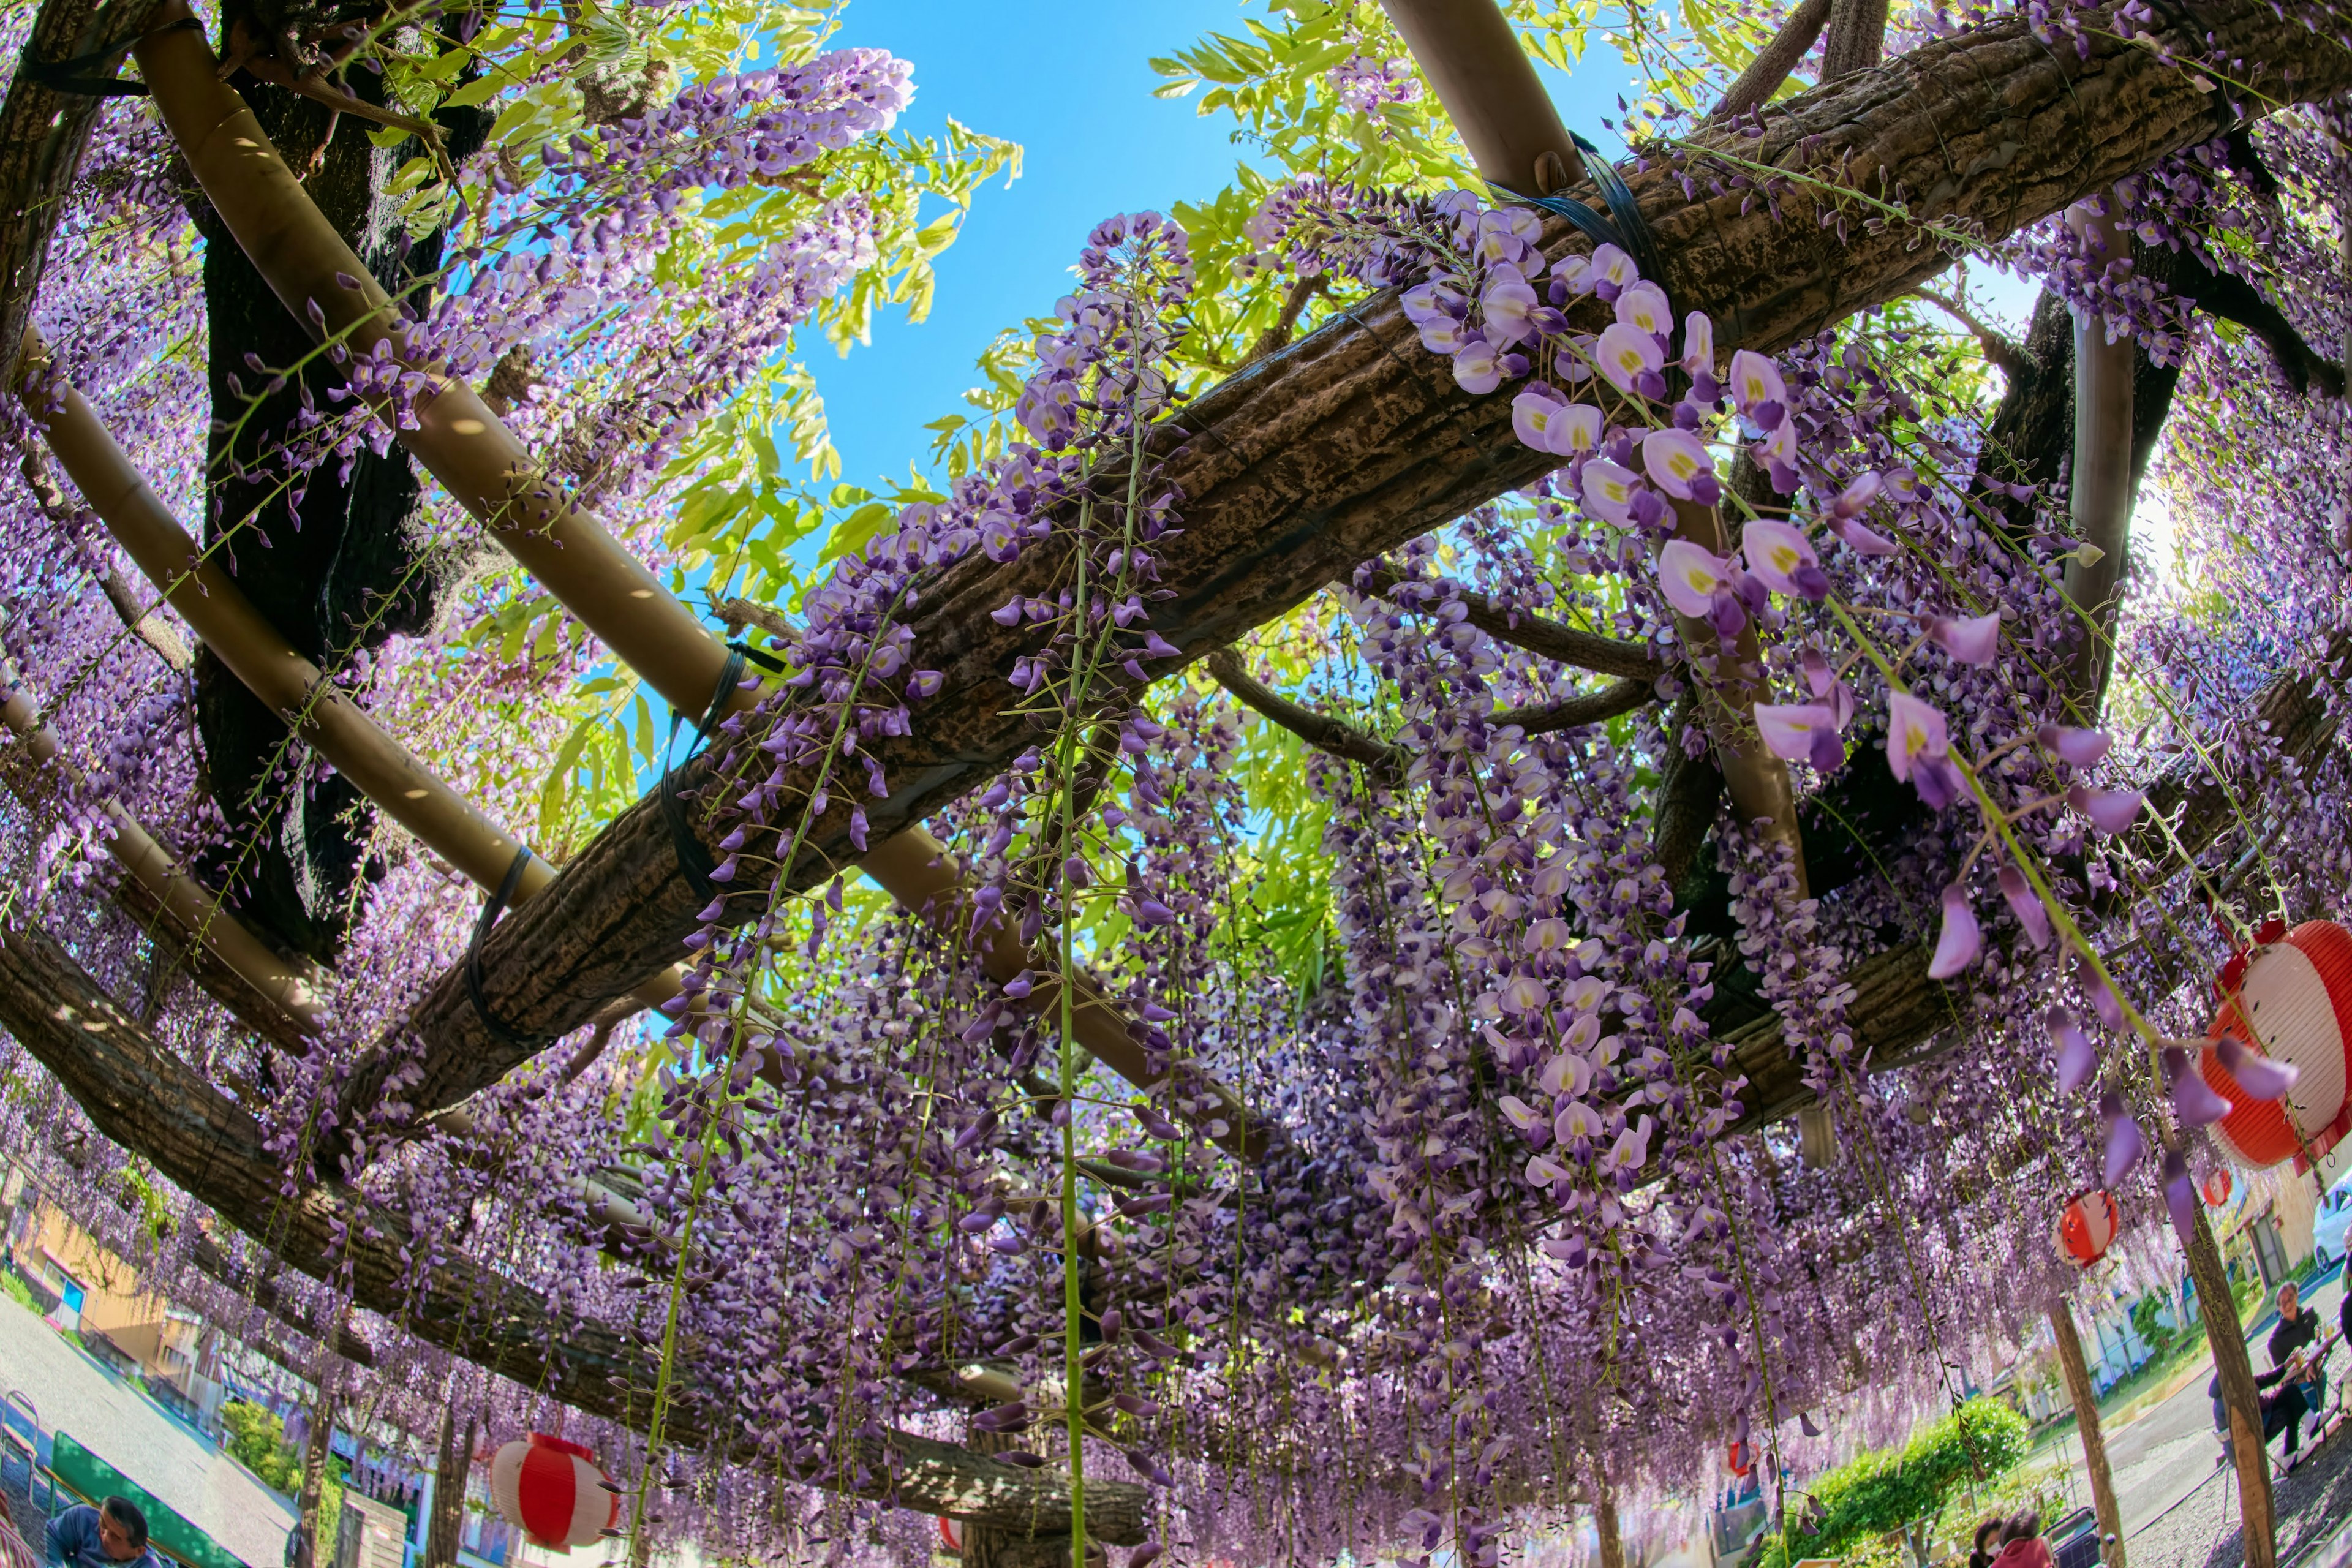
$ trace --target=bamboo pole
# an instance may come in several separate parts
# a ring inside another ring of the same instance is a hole
[[[478,394],[462,381],[439,375],[437,392],[415,406],[415,428],[397,428],[396,437],[537,580],[680,712],[698,716],[710,702],[727,656],[692,614],[588,511],[572,504]],[[167,26],[190,15],[184,0],[169,0],[132,52],[158,108],[207,197],[238,244],[294,316],[357,355],[384,350],[397,358],[403,353],[402,320],[383,289],[311,201],[236,91],[219,79],[215,57],[199,30]]]
[[[62,468],[138,567],[232,673],[365,795],[461,874],[486,889],[499,889],[525,845],[478,810],[380,727],[257,611],[230,575],[184,531],[73,386],[66,384],[54,407],[32,410]],[[556,869],[537,855],[530,854],[509,900],[519,907],[553,884]],[[680,971],[675,966],[637,988],[638,998],[654,1006],[677,994]],[[26,363],[46,356],[46,346],[29,325],[26,336]]]
[[[2074,307],[2074,437],[2069,500],[2074,536],[2097,552],[2095,560],[2069,559],[2064,571],[2064,591],[2087,621],[2072,668],[2072,694],[2083,706],[2085,721],[2096,721],[2114,657],[2111,637],[2119,607],[2118,584],[2126,557],[2135,486],[2132,459],[2136,344],[2128,334],[2110,343],[2105,315]],[[2129,241],[2105,215],[2094,215],[2079,205],[2067,211],[2067,223],[2086,243],[2095,264],[2129,258]]]
[[[106,849],[184,930],[269,1003],[281,1009],[304,1035],[317,1036],[322,1024],[320,998],[311,971],[281,957],[244,926],[217,896],[182,869],[168,852],[111,797],[100,804],[110,823]],[[9,686],[0,702],[0,722],[20,738],[36,764],[55,764],[68,782],[79,785],[84,777],[64,755],[57,736],[40,722],[37,707],[26,694]]]
[[[2063,1298],[2052,1305],[2048,1314],[2077,1420],[2100,1532],[2105,1539],[2101,1559],[2105,1568],[2126,1568],[2120,1509],[2106,1453],[2096,1399],[2079,1334],[2067,1302]]]
[[[415,428],[397,427],[394,435],[524,568],[681,713],[700,714],[711,701],[726,665],[726,652],[688,609],[589,513],[571,503],[493,411],[462,381],[440,377],[438,393],[416,405]],[[219,79],[211,48],[194,28],[148,33],[133,49],[144,79],[198,182],[243,249],[295,316],[340,339],[350,352],[404,352],[398,317],[382,289],[295,179],[239,95]],[[960,906],[961,871],[929,834],[917,826],[886,841],[859,863],[899,903],[942,918]],[[1079,1043],[1139,1088],[1154,1083],[1127,1018],[1107,1000],[1091,994],[1076,1018]],[[1000,923],[982,936],[982,967],[1001,982],[1038,965],[1025,945]],[[1232,1110],[1216,1142],[1240,1154],[1248,1145],[1246,1119],[1232,1089],[1208,1086]],[[553,879],[535,862],[520,902]],[[171,0],[158,18],[164,25],[187,15],[184,0]],[[509,846],[488,883],[494,887],[515,853]],[[1042,984],[1031,1005],[1053,999]]]
[[[1433,89],[1482,175],[1490,184],[1525,194],[1548,195],[1566,187],[1581,163],[1554,105],[1495,0],[1382,0],[1382,6]]]

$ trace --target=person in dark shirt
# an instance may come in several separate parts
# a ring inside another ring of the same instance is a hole
[[[2318,1312],[2302,1308],[2297,1286],[2290,1280],[2278,1288],[2278,1321],[2266,1344],[2273,1367],[2280,1366],[2317,1342],[2323,1331]],[[2325,1409],[2324,1365],[2308,1357],[2310,1375],[2299,1381],[2305,1408],[2312,1419],[2315,1436]]]
[[[48,1522],[46,1542],[50,1559],[69,1568],[161,1568],[158,1557],[149,1545],[147,1523],[142,1511],[127,1499],[110,1495],[96,1508],[85,1505],[68,1508]]]
[[[2290,1470],[2298,1463],[2302,1418],[2306,1411],[2300,1377],[2305,1370],[2300,1359],[2292,1359],[2285,1364],[2254,1375],[2252,1381],[2257,1390],[2267,1390],[2259,1399],[2264,1444],[2284,1432],[2284,1454]],[[2224,1457],[2229,1457],[2232,1447],[2230,1422],[2221,1390],[2221,1378],[2218,1371],[2208,1384],[2216,1431],[2221,1436]]]

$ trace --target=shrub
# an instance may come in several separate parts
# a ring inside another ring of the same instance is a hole
[[[2029,1428],[2025,1418],[2008,1404],[1981,1395],[1916,1434],[1904,1447],[1866,1453],[1819,1477],[1807,1489],[1824,1510],[1818,1528],[1769,1542],[1761,1561],[1765,1568],[1780,1568],[1792,1558],[1841,1555],[1848,1549],[1925,1519],[1930,1530],[1948,1501],[1973,1482],[1992,1481],[2019,1466],[2029,1449]],[[1792,1502],[1790,1516],[1800,1516],[1800,1508]]]
[[[301,1456],[285,1442],[282,1419],[262,1406],[242,1400],[226,1405],[220,1416],[230,1436],[228,1452],[267,1484],[290,1496],[299,1491],[301,1477]]]

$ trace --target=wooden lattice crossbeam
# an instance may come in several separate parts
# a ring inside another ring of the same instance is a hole
[[[280,1194],[279,1163],[266,1151],[259,1123],[152,1037],[108,995],[41,927],[25,921],[0,933],[0,1023],[63,1084],[105,1137],[150,1159],[163,1174],[299,1272],[348,1286],[357,1304],[390,1318],[419,1338],[587,1413],[642,1426],[659,1367],[655,1354],[635,1340],[593,1320],[551,1318],[543,1292],[462,1258],[440,1261],[436,1237],[412,1236],[410,1219],[340,1185],[317,1185],[290,1199]],[[951,1515],[1025,1538],[1068,1535],[1068,1477],[998,1462],[954,1445],[893,1430],[876,1439],[847,1437],[836,1462],[796,1479],[926,1512]],[[1145,1488],[1094,1479],[1085,1489],[1089,1535],[1118,1545],[1145,1539]],[[681,1387],[667,1425],[672,1439],[688,1447],[731,1438],[740,1429],[724,1390]],[[746,1447],[736,1458],[771,1470],[774,1462]],[[412,1268],[402,1255],[410,1247],[427,1262]]]
[[[1936,232],[2000,237],[2215,133],[2225,108],[2210,82],[2111,36],[2093,36],[2087,55],[2046,46],[2013,17],[1965,31],[1791,100],[1767,117],[1764,135],[1713,131],[1694,142],[1695,195],[1663,161],[1627,174],[1666,258],[1666,284],[1678,307],[1709,312],[1724,345],[1777,350],[1862,308],[1899,296],[1948,264]],[[1153,614],[1160,634],[1192,659],[1281,615],[1355,566],[1539,476],[1552,461],[1515,440],[1508,399],[1465,395],[1442,358],[1424,352],[1391,292],[1341,312],[1307,338],[1254,363],[1154,430],[1149,454],[1186,525],[1160,552],[1161,580],[1172,595]],[[673,956],[705,900],[677,873],[665,822],[649,802],[624,815],[570,864],[542,900],[502,923],[487,946],[490,994],[501,1014],[536,1035],[562,1033]],[[1007,700],[1003,673],[1025,648],[1024,633],[988,617],[1013,595],[1049,593],[1060,562],[1044,547],[1006,566],[969,559],[931,584],[913,618],[912,664],[945,673],[945,689],[917,710],[911,735],[877,744],[894,793],[866,808],[876,836],[898,832],[994,776],[1032,737]],[[2200,35],[2169,39],[2183,55],[2231,58],[2250,104],[2313,101],[2352,84],[2352,52],[2254,0],[2226,0],[2200,9]],[[436,984],[415,1017],[430,1065],[513,1060],[478,1022],[455,971]],[[857,858],[839,811],[819,823],[789,881],[807,888]],[[1710,193],[1708,149],[1748,167],[1787,171],[1772,202],[1741,189]],[[1907,202],[1910,222],[1884,204]]]

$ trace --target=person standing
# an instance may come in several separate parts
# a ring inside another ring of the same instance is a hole
[[[142,1511],[126,1498],[110,1495],[98,1506],[80,1505],[63,1510],[49,1521],[46,1534],[49,1560],[74,1568],[163,1568],[149,1542],[148,1526]]]

